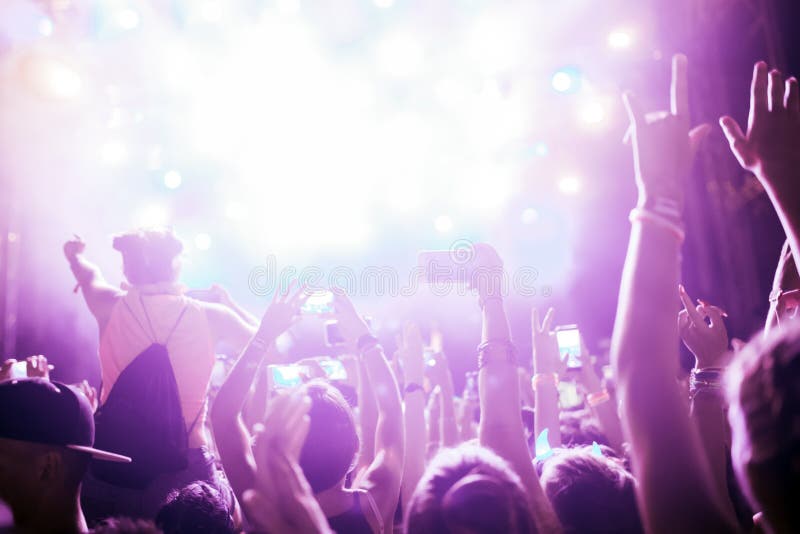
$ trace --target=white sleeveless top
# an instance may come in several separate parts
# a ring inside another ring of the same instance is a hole
[[[99,349],[102,381],[101,404],[105,402],[119,375],[142,351],[155,342],[162,343],[169,337],[167,348],[177,384],[181,407],[187,430],[192,429],[189,438],[189,448],[196,448],[207,444],[204,429],[206,413],[205,399],[215,359],[214,344],[205,312],[199,302],[184,296],[176,288],[152,287],[142,286],[131,289],[117,301],[112,310],[107,324],[100,336]],[[186,309],[176,327],[176,323],[184,308]]]

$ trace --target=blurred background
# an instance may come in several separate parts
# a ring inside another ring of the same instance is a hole
[[[98,379],[96,324],[78,295],[60,247],[75,233],[87,241],[87,254],[115,286],[122,281],[120,256],[111,249],[111,235],[142,225],[171,225],[185,243],[183,283],[192,289],[219,283],[253,313],[260,314],[270,301],[247,285],[252,271],[274,257],[278,268],[315,266],[327,275],[337,268],[395,268],[401,284],[409,278],[419,249],[444,249],[461,240],[492,242],[510,270],[535,269],[534,295],[511,295],[508,302],[513,334],[524,355],[530,350],[530,308],[556,307],[556,324],[577,323],[591,351],[602,355],[610,336],[635,195],[630,150],[622,141],[628,124],[619,94],[633,89],[650,109],[668,109],[669,61],[675,51],[689,55],[693,122],[712,122],[725,112],[745,121],[752,64],[759,59],[797,75],[800,52],[792,40],[800,9],[796,2],[760,0],[152,0],[3,0],[0,4],[0,297],[3,357],[46,354],[59,380]],[[683,279],[691,295],[719,304],[728,312],[731,335],[746,338],[763,325],[771,279],[784,236],[759,183],[737,167],[716,127],[696,164],[688,206]],[[481,321],[475,298],[462,295],[436,297],[424,285],[410,297],[359,295],[355,304],[374,319],[378,333],[391,351],[403,320],[416,319],[425,331],[438,327],[457,377],[474,366]],[[320,320],[303,321],[285,348],[293,358],[326,354]]]

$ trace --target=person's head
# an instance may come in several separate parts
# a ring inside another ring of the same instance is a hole
[[[564,446],[573,447],[577,446],[590,445],[594,442],[604,445],[608,445],[608,439],[602,431],[600,427],[599,423],[589,410],[582,409],[580,410],[570,410],[562,411],[559,416],[562,439]]]
[[[743,490],[755,508],[762,510],[767,521],[778,531],[800,531],[800,510],[795,506],[800,498],[800,323],[792,323],[773,331],[766,337],[759,336],[738,352],[726,375],[727,391],[729,406],[728,416],[732,432],[732,465]]]
[[[544,490],[566,533],[614,532],[625,533],[642,533],[643,529],[636,502],[635,491],[635,479],[617,460],[593,454],[591,446],[561,450],[545,461],[540,479]]]
[[[488,449],[472,445],[462,445],[457,448],[443,450],[432,460],[414,492],[407,511],[406,520],[407,532],[415,534],[453,533],[466,532],[477,534],[500,532],[513,533],[531,533],[536,531],[533,515],[526,493],[517,475],[504,460]]]
[[[156,525],[166,534],[231,534],[235,532],[233,517],[228,503],[222,494],[212,485],[202,481],[197,481],[186,486],[181,489],[170,494],[158,512],[156,518]]]
[[[81,482],[89,464],[90,456],[120,460],[131,460],[92,448],[94,437],[94,423],[92,411],[86,398],[66,385],[39,378],[0,381],[0,496],[11,508],[17,524],[33,521],[41,521],[40,507],[48,505],[64,510],[77,504]]]
[[[121,253],[123,257],[123,268],[125,276],[130,284],[135,285],[162,283],[171,283],[177,281],[180,269],[179,256],[183,249],[182,243],[176,236],[171,229],[139,229],[115,236],[113,242],[113,248]]]
[[[342,483],[346,475],[353,469],[360,446],[360,442],[354,416],[352,410],[339,390],[323,381],[314,380],[303,386],[311,401],[311,407],[308,414],[310,419],[309,430],[300,455],[299,464],[314,493],[319,493]]]

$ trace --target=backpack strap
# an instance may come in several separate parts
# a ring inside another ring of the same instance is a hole
[[[168,334],[163,344],[166,346],[169,341],[180,323],[189,305],[185,305],[182,309],[176,321],[171,329]]]
[[[180,323],[189,305],[185,305],[182,309],[176,321],[170,330],[165,340],[161,344],[166,346]],[[156,334],[146,308],[141,293],[139,296],[140,303],[149,327],[151,334],[152,332],[152,341],[158,343]],[[147,332],[142,324],[133,312],[127,302],[126,305],[133,316],[145,332]]]
[[[153,342],[155,342],[155,336],[153,333],[152,337],[149,335],[147,330],[137,316],[133,311],[127,302],[123,297],[122,301],[125,306],[128,310],[131,315],[142,330],[149,339]],[[149,323],[149,318],[148,321]]]

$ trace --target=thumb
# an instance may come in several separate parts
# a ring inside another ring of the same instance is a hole
[[[711,130],[711,125],[706,123],[693,128],[689,133],[690,147],[690,152],[693,159],[696,155],[702,143]]]
[[[724,116],[720,118],[719,123],[734,155],[742,166],[746,167],[750,162],[746,154],[747,140],[738,123],[731,116]]]

